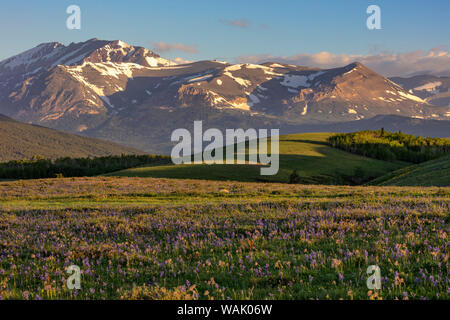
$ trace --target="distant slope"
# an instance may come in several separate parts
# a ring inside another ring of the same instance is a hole
[[[121,146],[115,143],[80,136],[61,132],[51,129],[39,126],[21,123],[4,116],[0,114],[0,161],[28,159],[36,155],[40,155],[46,158],[71,157],[88,157],[127,154],[143,154],[138,150]]]
[[[300,183],[311,184],[352,184],[359,183],[352,178],[356,171],[363,173],[362,181],[383,175],[390,171],[398,169],[409,164],[402,162],[389,162],[368,158],[343,151],[331,147],[326,144],[326,140],[330,133],[311,133],[303,134],[285,135],[280,137],[280,170],[276,176],[260,176],[260,165],[206,165],[202,164],[180,165],[135,168],[108,174],[110,176],[157,177],[184,179],[230,180],[241,181],[255,181],[288,182],[290,173],[295,169],[301,178]]]
[[[307,124],[300,126],[287,127],[281,131],[284,134],[310,132],[330,132],[343,133],[368,130],[378,130],[382,128],[391,132],[396,132],[400,131],[404,133],[423,136],[424,137],[450,137],[450,120],[436,120],[413,118],[395,115],[380,115],[369,119],[364,119],[356,121],[352,121],[328,124]]]
[[[429,161],[416,165],[410,166],[400,169],[374,180],[369,183],[370,185],[391,186],[450,186],[450,156],[446,156],[441,158]]]
[[[418,75],[411,77],[407,78],[397,77],[393,77],[389,79],[398,84],[410,93],[423,99],[428,102],[437,106],[449,107],[450,101],[450,77],[446,76],[441,76],[441,77],[430,75]]]

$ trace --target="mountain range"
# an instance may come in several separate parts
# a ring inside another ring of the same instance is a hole
[[[437,106],[450,107],[450,77],[446,76],[420,75],[409,77],[410,78],[397,77],[389,78],[393,81],[401,86],[410,93],[415,95],[423,99],[429,103]]]
[[[318,130],[363,128],[391,123],[402,123],[395,128],[413,134],[419,126],[423,135],[450,136],[449,81],[448,77],[421,76],[387,79],[357,62],[339,68],[321,69],[270,62],[262,64],[232,64],[217,60],[197,62],[179,65],[145,48],[132,46],[122,41],[91,40],[66,46],[56,42],[42,44],[30,50],[0,62],[0,112],[19,121],[40,125],[64,131],[112,141],[151,152],[169,153],[171,132],[178,128],[192,128],[193,120],[204,120],[204,127],[227,128],[280,128],[282,132],[305,132],[309,127]]]

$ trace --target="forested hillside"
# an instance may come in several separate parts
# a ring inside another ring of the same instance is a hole
[[[398,161],[396,160],[418,163],[438,158],[446,155],[450,153],[450,139],[444,138],[433,138],[410,135],[399,132],[395,133],[391,133],[382,129],[375,131],[363,131],[351,133],[336,134],[326,140],[334,147],[353,153],[369,157],[387,161]]]
[[[166,164],[170,162],[170,157],[166,156],[144,155],[123,155],[119,156],[112,156],[93,158],[61,158],[54,160],[40,158],[36,158],[31,160],[18,160],[2,163],[0,163],[0,179],[30,179],[45,178],[64,177],[87,176],[92,176],[144,165],[149,165]]]

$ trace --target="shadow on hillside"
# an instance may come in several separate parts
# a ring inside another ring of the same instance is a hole
[[[329,146],[329,144],[327,142],[323,141],[305,140],[303,139],[283,139],[282,141],[303,143],[314,144],[318,145]]]
[[[390,170],[383,170],[374,176],[373,171],[370,167],[371,162],[361,161],[353,161],[346,163],[340,159],[333,159],[325,153],[326,146],[321,146],[314,150],[322,156],[290,154],[280,154],[279,161],[279,170],[277,174],[272,176],[265,176],[260,173],[261,164],[186,164],[157,167],[145,167],[122,171],[117,175],[126,176],[183,179],[189,179],[248,182],[285,183],[289,183],[289,177],[295,170],[299,176],[298,184],[305,184],[342,185],[358,185],[369,181],[388,172]],[[248,154],[245,159],[248,160]]]

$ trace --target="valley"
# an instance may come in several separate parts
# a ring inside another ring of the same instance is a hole
[[[107,174],[107,176],[168,178],[187,179],[229,180],[261,182],[288,182],[290,173],[295,169],[300,176],[300,183],[313,184],[357,184],[383,175],[393,170],[407,166],[408,162],[390,162],[373,159],[353,154],[333,148],[327,144],[326,139],[333,134],[327,133],[311,133],[280,136],[280,145],[279,150],[280,168],[277,174],[272,176],[260,176],[260,165],[216,164],[192,164],[140,167]],[[352,180],[356,170],[362,171],[365,176],[359,177],[361,181]]]

